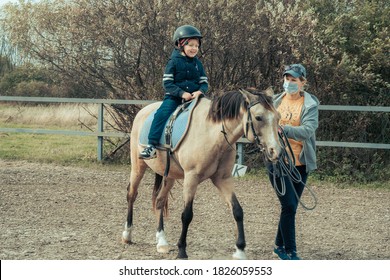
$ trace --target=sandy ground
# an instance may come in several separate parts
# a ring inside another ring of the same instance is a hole
[[[126,190],[129,172],[100,169],[68,167],[36,163],[4,161],[0,159],[0,259],[27,260],[56,259],[86,260],[147,259],[175,259],[177,254],[176,244],[181,230],[180,214],[183,209],[181,185],[177,183],[172,192],[170,203],[170,215],[165,225],[168,240],[172,246],[168,254],[160,254],[156,252],[155,241],[156,224],[154,215],[151,210],[151,191],[154,178],[152,173],[147,173],[142,183],[135,207],[135,216],[133,236],[134,244],[128,246],[120,242],[126,215]],[[314,210],[308,211],[300,207],[297,216],[297,247],[302,258],[310,260],[390,260],[389,234],[390,224],[390,187],[378,190],[339,188],[329,185],[311,186],[318,199],[318,205]],[[194,218],[189,230],[187,252],[190,259],[230,259],[234,251],[235,240],[233,219],[228,208],[216,189],[208,180],[199,186],[194,205]],[[249,259],[275,259],[271,252],[279,213],[279,205],[274,192],[265,178],[236,180],[236,194],[245,212],[246,251]],[[304,200],[309,206],[313,201],[308,192],[304,192]]]

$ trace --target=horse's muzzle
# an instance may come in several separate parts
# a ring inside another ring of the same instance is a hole
[[[274,163],[278,161],[281,153],[281,147],[263,147],[262,150],[263,154],[264,152],[268,160]]]

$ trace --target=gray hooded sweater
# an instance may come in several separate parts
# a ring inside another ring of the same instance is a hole
[[[306,165],[306,172],[309,172],[317,168],[316,155],[316,137],[315,133],[318,126],[318,112],[319,100],[315,96],[310,94],[311,93],[304,92],[304,103],[302,109],[299,126],[292,126],[288,125],[284,126],[284,130],[288,138],[303,142],[303,148],[301,153],[299,156],[299,160],[302,164]],[[282,100],[286,93],[282,93],[274,96],[273,98],[276,109],[280,104]]]

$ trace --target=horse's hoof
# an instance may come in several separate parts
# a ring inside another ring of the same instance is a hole
[[[157,252],[160,253],[169,253],[169,246],[167,245],[157,245]]]
[[[235,253],[232,255],[234,256],[232,256],[234,260],[246,260],[247,258],[245,252],[243,250],[237,249]]]
[[[178,255],[176,258],[176,259],[183,260],[188,260],[188,256],[183,257],[183,256]]]
[[[122,239],[122,243],[129,245],[134,244],[132,241],[130,241]]]
[[[126,244],[130,244],[132,243],[131,240],[131,233],[128,231],[123,231],[122,236],[122,242]]]
[[[163,231],[161,231],[156,233],[156,239],[157,245],[156,245],[158,254],[159,253],[168,253],[169,251],[169,245],[166,239],[165,232]]]
[[[177,259],[187,260],[188,258],[188,256],[184,250],[180,250],[180,248],[177,256]]]

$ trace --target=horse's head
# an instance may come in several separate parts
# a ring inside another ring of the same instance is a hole
[[[245,100],[246,111],[243,119],[244,125],[244,131],[245,135],[248,140],[257,144],[265,154],[269,160],[273,162],[277,161],[282,150],[279,140],[278,133],[278,126],[280,115],[275,108],[272,101],[273,90],[270,88],[264,92],[260,92],[252,89],[244,90],[240,90],[241,94],[244,96]]]

